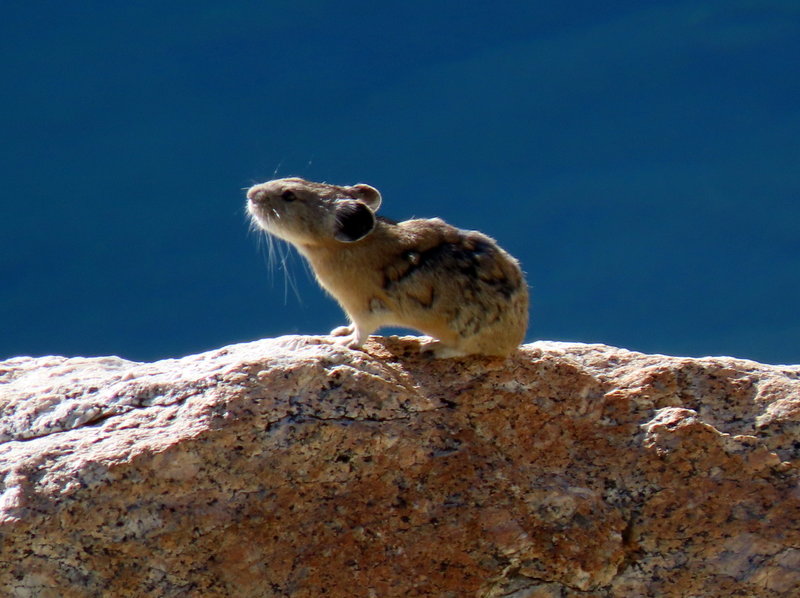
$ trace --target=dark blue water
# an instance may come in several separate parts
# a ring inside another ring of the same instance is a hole
[[[176,356],[249,339],[288,333],[322,333],[344,322],[342,313],[307,275],[298,257],[289,263],[301,300],[284,288],[283,270],[271,278],[244,217],[242,188],[273,177],[295,175],[342,184],[368,182],[384,192],[383,213],[397,219],[438,215],[463,228],[478,228],[495,237],[524,263],[533,292],[530,338],[609,343],[643,351],[690,355],[727,354],[771,362],[800,362],[800,10],[797,1],[621,2],[597,9],[598,2],[477,3],[286,2],[13,3],[4,7],[0,29],[2,217],[0,221],[0,358],[20,354],[117,355],[139,360]]]

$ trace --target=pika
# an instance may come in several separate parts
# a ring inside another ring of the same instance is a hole
[[[378,190],[368,185],[339,186],[293,178],[283,178],[252,186],[247,192],[247,209],[256,225],[273,235],[292,244],[309,262],[320,285],[337,300],[349,318],[350,325],[336,328],[330,333],[348,348],[360,348],[371,333],[385,325],[414,329],[434,338],[420,348],[442,358],[475,354],[507,356],[523,341],[528,323],[528,289],[518,262],[491,238],[477,231],[460,230],[437,218],[395,222],[376,215],[383,199]]]

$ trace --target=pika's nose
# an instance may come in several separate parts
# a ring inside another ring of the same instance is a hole
[[[261,201],[264,195],[264,190],[259,186],[253,186],[248,190],[247,195],[247,199],[253,202],[257,202]]]

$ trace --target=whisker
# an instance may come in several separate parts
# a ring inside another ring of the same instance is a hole
[[[268,273],[270,284],[275,285],[275,271],[279,268],[283,270],[284,284],[284,304],[288,304],[288,298],[290,288],[299,303],[303,303],[299,288],[289,263],[293,258],[295,249],[291,244],[272,235],[258,224],[255,219],[251,218],[249,224],[249,233],[256,233],[257,250],[262,254]],[[271,225],[273,220],[280,219],[280,214],[273,209],[271,214],[266,214],[267,226]],[[301,260],[306,268],[309,269],[305,260]]]
[[[292,271],[287,264],[294,255],[294,248],[288,243],[281,243],[282,248],[280,259],[281,266],[284,272],[284,300],[285,304],[288,304],[288,294],[290,287],[298,302],[302,305],[302,298]]]

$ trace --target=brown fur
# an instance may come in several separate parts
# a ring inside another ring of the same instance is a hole
[[[309,261],[319,282],[340,304],[350,319],[351,325],[333,330],[332,335],[343,336],[342,343],[354,348],[361,346],[369,334],[383,326],[396,326],[416,329],[438,340],[424,346],[442,357],[472,354],[507,355],[523,341],[528,321],[528,290],[517,261],[498,246],[493,239],[479,232],[459,230],[440,219],[416,219],[395,223],[376,217],[370,232],[358,239],[344,243],[336,214],[344,201],[363,211],[355,225],[361,229],[381,203],[380,195],[374,188],[364,185],[341,187],[291,178],[271,181],[252,187],[248,192],[248,208],[255,221],[268,232],[293,244]],[[361,202],[370,209],[369,213],[351,202]]]

